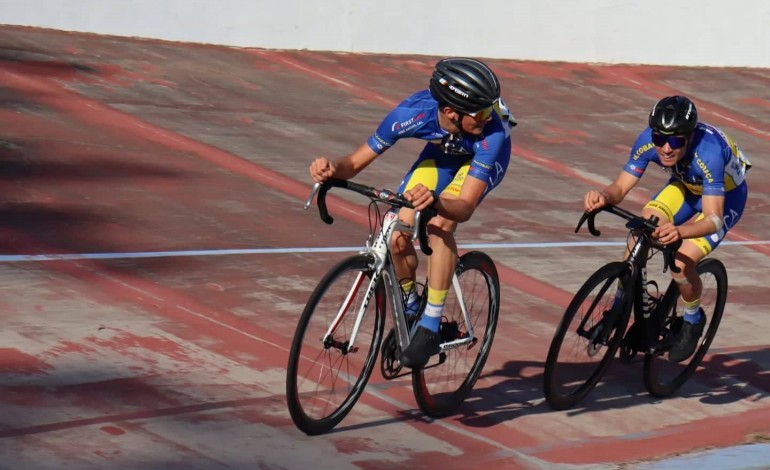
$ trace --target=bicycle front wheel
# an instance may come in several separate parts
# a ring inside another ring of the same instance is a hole
[[[286,385],[287,403],[292,418],[296,426],[306,434],[315,435],[330,431],[346,416],[360,396],[372,372],[383,333],[386,299],[383,284],[379,281],[373,296],[370,290],[372,271],[372,259],[364,254],[345,259],[329,271],[312,293],[298,323],[289,356]],[[366,309],[356,330],[356,325],[362,308]],[[354,345],[350,337],[355,333]]]
[[[412,371],[412,381],[415,398],[420,408],[426,415],[437,418],[448,416],[459,407],[471,391],[482,370],[490,352],[498,320],[500,291],[498,273],[492,260],[486,254],[479,252],[468,252],[458,260],[456,272],[460,285],[460,289],[470,324],[466,321],[456,289],[450,289],[443,313],[440,333],[442,344],[467,337],[471,325],[474,337],[468,344],[442,352],[426,366]]]
[[[688,359],[679,363],[670,362],[666,356],[658,354],[646,354],[644,364],[644,382],[649,393],[657,397],[668,397],[677,391],[695,372],[709,348],[717,332],[723,313],[727,295],[727,275],[725,267],[721,261],[709,258],[701,261],[696,268],[703,285],[703,291],[701,297],[701,305],[706,315],[707,323],[700,344],[692,356]],[[677,315],[677,310],[676,296],[672,301],[664,315],[664,332],[671,336],[681,327],[681,319],[683,311]]]
[[[623,311],[618,314],[611,314],[615,296],[621,280],[628,275],[627,263],[613,262],[602,267],[591,276],[578,291],[568,307],[555,333],[550,346],[544,370],[544,394],[547,402],[553,409],[561,410],[570,408],[583,399],[594,387],[608,367],[620,344],[630,315],[630,309],[628,300],[623,302]]]

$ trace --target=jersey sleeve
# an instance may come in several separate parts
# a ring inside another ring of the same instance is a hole
[[[654,145],[651,140],[651,134],[650,129],[645,129],[637,138],[630,152],[629,159],[623,169],[628,173],[638,178],[642,177],[650,161],[655,155]]]
[[[397,132],[396,133],[390,124],[398,117],[398,107],[389,113],[382,121],[373,135],[368,138],[367,143],[372,150],[377,154],[381,154],[395,144],[400,137]]]
[[[373,135],[366,142],[372,150],[378,154],[381,154],[396,143],[396,141],[402,138],[413,137],[420,137],[419,133],[424,131],[424,129],[431,116],[431,109],[412,105],[412,106],[405,105],[406,101],[394,109],[384,118]]]
[[[469,168],[468,175],[486,182],[491,185],[497,184],[504,175],[507,165],[499,165],[497,164],[501,154],[510,154],[510,140],[507,136],[506,130],[497,117],[489,128],[490,132],[474,144],[474,156]]]
[[[724,148],[716,145],[703,145],[698,148],[695,154],[693,161],[703,179],[703,195],[716,196],[723,196],[725,193],[725,161],[729,159],[729,155],[724,155],[725,152],[729,152],[729,148],[725,146]]]

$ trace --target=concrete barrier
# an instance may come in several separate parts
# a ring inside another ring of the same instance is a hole
[[[478,2],[454,0],[432,1],[398,0],[145,0],[122,1],[101,0],[0,0],[0,23],[37,26],[56,29],[193,42],[275,49],[299,49],[403,54],[456,55],[531,60],[609,63],[770,67],[770,2],[759,0],[710,0],[689,1],[673,0],[485,0]]]

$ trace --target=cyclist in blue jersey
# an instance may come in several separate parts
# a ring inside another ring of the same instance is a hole
[[[500,98],[500,83],[494,72],[483,61],[467,58],[445,58],[437,63],[430,79],[428,89],[419,91],[408,97],[385,117],[373,135],[362,145],[350,154],[335,161],[323,157],[315,159],[309,167],[313,181],[322,182],[328,178],[351,179],[402,138],[418,138],[428,142],[402,181],[398,190],[419,210],[434,206],[439,214],[429,222],[430,243],[433,251],[428,262],[427,304],[408,346],[398,359],[405,366],[415,368],[425,366],[430,356],[438,353],[440,320],[458,255],[454,235],[457,225],[469,219],[486,195],[502,181],[508,167],[511,149],[510,130],[516,123]],[[392,251],[396,270],[406,298],[407,315],[416,316],[420,302],[414,285],[418,260],[409,234],[399,232],[394,235]],[[400,209],[399,220],[410,227],[414,222],[414,210]]]
[[[654,162],[671,175],[667,185],[646,204],[642,213],[644,217],[657,215],[661,222],[654,235],[664,245],[684,239],[676,257],[676,265],[683,271],[670,274],[678,285],[685,309],[683,326],[675,338],[675,344],[669,352],[669,359],[679,363],[694,354],[705,324],[705,315],[700,306],[702,284],[696,270],[697,263],[716,248],[724,238],[727,232],[737,224],[745,207],[748,193],[746,174],[751,165],[733,140],[718,128],[698,121],[697,110],[692,101],[685,96],[669,96],[659,101],[648,116],[649,127],[640,133],[631,151],[630,158],[616,180],[601,191],[588,191],[584,198],[584,208],[590,211],[608,204],[615,205],[621,202],[643,175],[649,162]]]

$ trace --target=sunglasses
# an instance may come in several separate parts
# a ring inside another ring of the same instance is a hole
[[[472,117],[475,121],[479,122],[483,122],[488,120],[491,116],[494,111],[494,106],[490,106],[477,112],[471,113],[467,113],[467,115]]]
[[[659,147],[663,147],[667,142],[673,151],[674,150],[684,147],[686,144],[688,139],[686,136],[676,135],[672,135],[668,136],[657,132],[652,132],[652,141],[655,146]]]

